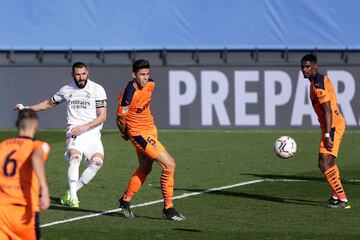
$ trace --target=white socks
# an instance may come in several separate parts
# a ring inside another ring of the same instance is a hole
[[[81,155],[77,154],[73,154],[75,155],[70,156],[68,172],[68,179],[70,190],[70,199],[74,199],[77,200],[77,184],[79,177],[79,168],[81,159]]]
[[[69,163],[68,174],[68,178],[70,190],[70,199],[78,200],[77,193],[77,191],[81,189],[84,185],[88,184],[95,176],[97,172],[101,167],[103,163],[103,161],[101,158],[97,157],[92,158],[88,166],[84,171],[79,180],[79,170],[81,158],[81,156],[76,154],[70,157]]]
[[[78,182],[77,183],[77,188],[76,186],[77,191],[81,189],[84,185],[88,184],[95,176],[97,172],[97,171],[102,167],[94,164],[90,164],[84,171],[81,176]]]

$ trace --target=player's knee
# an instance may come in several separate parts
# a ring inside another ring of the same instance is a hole
[[[167,162],[165,167],[168,169],[175,169],[176,166],[175,161],[171,156],[169,156],[169,160]]]
[[[333,157],[329,155],[326,155],[320,154],[318,164],[319,169],[323,172],[327,171],[329,169],[334,166],[335,162]]]
[[[90,162],[90,166],[91,165],[95,166],[99,168],[102,167],[103,163],[103,159],[102,159],[99,157],[93,157]]]
[[[74,154],[70,156],[69,163],[71,165],[79,165],[81,160],[81,155],[79,154]]]
[[[329,161],[328,159],[328,164],[329,168],[333,167],[335,164],[335,159],[332,157],[330,157]]]
[[[152,167],[139,167],[140,171],[145,175],[147,175],[151,173],[152,169]]]
[[[318,168],[323,172],[325,171],[325,166],[323,162],[319,160],[318,164]]]
[[[319,169],[323,172],[327,171],[328,169],[332,167],[332,165],[327,161],[319,161],[318,164]]]

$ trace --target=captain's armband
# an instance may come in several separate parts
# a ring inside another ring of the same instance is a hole
[[[104,100],[97,100],[95,101],[96,105],[96,108],[106,108],[107,107],[107,103],[106,99]]]

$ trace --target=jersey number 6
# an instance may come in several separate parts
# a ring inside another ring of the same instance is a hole
[[[8,177],[10,177],[14,176],[16,172],[17,164],[16,160],[10,157],[17,151],[13,150],[15,151],[10,152],[6,158],[3,168],[4,175]],[[11,170],[11,171],[8,170],[12,169]]]

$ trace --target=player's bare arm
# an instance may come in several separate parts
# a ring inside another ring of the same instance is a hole
[[[332,122],[332,112],[330,103],[329,101],[322,104],[321,105],[324,111],[325,121],[325,132],[326,136],[324,136],[325,141],[325,145],[326,149],[331,150],[333,147],[333,143],[331,137],[327,135],[330,134],[331,130]]]
[[[46,179],[45,170],[45,164],[42,158],[43,153],[41,149],[40,148],[36,148],[33,153],[31,159],[32,165],[35,172],[39,180],[41,189],[40,209],[42,210],[46,210],[50,205],[50,199],[48,187]]]
[[[117,125],[120,131],[121,135],[122,138],[127,141],[128,139],[129,141],[128,133],[127,135],[126,122],[126,117],[124,116],[117,116]]]
[[[56,102],[55,104],[51,99],[46,99],[48,100],[45,100],[36,104],[29,106],[24,106],[23,104],[19,103],[15,105],[14,110],[19,111],[23,109],[28,108],[33,110],[37,112],[40,111],[42,111],[50,109],[56,106]]]
[[[105,122],[106,118],[106,112],[107,108],[106,107],[102,107],[96,109],[97,118],[90,122],[86,124],[78,126],[76,126],[71,130],[71,134],[77,136],[88,130],[97,126]]]

